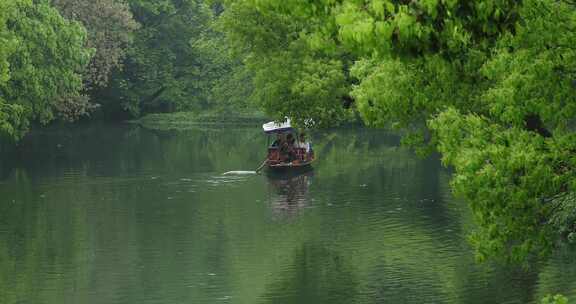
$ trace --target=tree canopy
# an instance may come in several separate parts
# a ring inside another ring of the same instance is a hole
[[[88,32],[88,38],[85,46],[95,49],[95,53],[90,63],[88,70],[85,74],[85,80],[87,88],[96,87],[102,87],[108,84],[108,80],[111,73],[115,68],[121,68],[124,59],[126,55],[126,50],[131,44],[133,37],[133,31],[137,29],[139,25],[133,18],[129,5],[123,1],[113,0],[98,0],[88,1],[66,0],[52,0],[52,3],[66,19],[78,21],[83,24]]]
[[[28,129],[30,122],[47,123],[55,119],[64,98],[79,96],[82,85],[82,74],[91,57],[92,50],[84,47],[86,32],[80,24],[66,20],[46,1],[32,1],[22,0],[10,1],[2,0],[0,4],[0,39],[4,43],[0,43],[0,133],[11,138],[20,138]]]
[[[72,122],[97,111],[99,118],[119,117],[123,118],[136,117],[147,113],[186,110],[200,111],[243,106],[249,88],[246,71],[238,60],[230,56],[230,50],[223,41],[223,35],[216,30],[213,24],[220,6],[197,0],[164,0],[160,1],[138,0],[106,0],[86,1],[64,0],[0,0],[0,132],[5,139],[18,140],[26,133],[31,124],[44,125],[57,119]]]
[[[204,39],[206,44],[218,39],[211,30],[213,15],[212,8],[202,1],[191,0],[179,1],[175,0],[151,1],[130,0],[129,2],[136,21],[140,24],[140,28],[136,30],[133,44],[128,48],[124,71],[115,74],[109,93],[113,96],[120,96],[121,107],[137,117],[142,113],[205,109],[209,107],[209,97],[215,78],[211,74],[217,64],[197,47],[197,41]],[[219,54],[215,56],[225,57],[227,54]]]
[[[311,2],[267,0],[230,0],[224,13],[228,38],[237,45],[254,74],[255,96],[262,106],[277,117],[293,116],[326,122],[326,113],[338,113],[347,118],[357,112],[366,125],[404,130],[406,142],[423,151],[434,149],[442,153],[443,163],[454,167],[453,189],[470,204],[480,225],[471,239],[480,258],[497,256],[513,261],[525,261],[533,256],[547,253],[558,240],[575,237],[574,214],[566,205],[574,206],[575,140],[571,123],[576,107],[576,6],[573,2],[549,0],[505,1],[447,1],[328,0]],[[232,20],[251,20],[237,23]]]

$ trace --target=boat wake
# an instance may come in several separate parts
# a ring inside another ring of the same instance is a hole
[[[222,174],[225,175],[246,175],[257,174],[257,172],[255,171],[229,171]]]

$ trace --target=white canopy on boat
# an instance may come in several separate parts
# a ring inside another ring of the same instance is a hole
[[[279,123],[275,122],[274,121],[263,124],[263,128],[264,132],[268,134],[275,133],[279,133],[292,131],[293,129],[291,126],[290,119],[287,118],[284,122]]]

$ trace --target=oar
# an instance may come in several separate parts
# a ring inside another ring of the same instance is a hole
[[[267,164],[268,160],[268,158],[266,158],[262,164],[255,170],[256,173],[260,173],[258,172]]]

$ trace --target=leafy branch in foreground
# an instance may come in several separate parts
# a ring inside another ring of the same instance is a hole
[[[576,11],[573,3],[550,0],[504,1],[444,1],[330,0],[310,2],[270,0],[230,0],[222,18],[228,39],[238,45],[240,55],[254,74],[255,97],[266,110],[278,117],[289,115],[302,119],[309,117],[325,122],[336,121],[357,113],[367,125],[411,131],[407,140],[422,147],[432,147],[442,153],[444,164],[455,167],[452,189],[470,204],[479,225],[471,239],[480,259],[495,257],[510,261],[523,262],[551,251],[555,244],[576,230],[571,213],[567,215],[563,198],[572,198],[576,185],[576,139],[569,122],[576,114]],[[251,22],[241,23],[232,21],[233,16],[250,16]],[[331,80],[328,75],[340,75]]]

